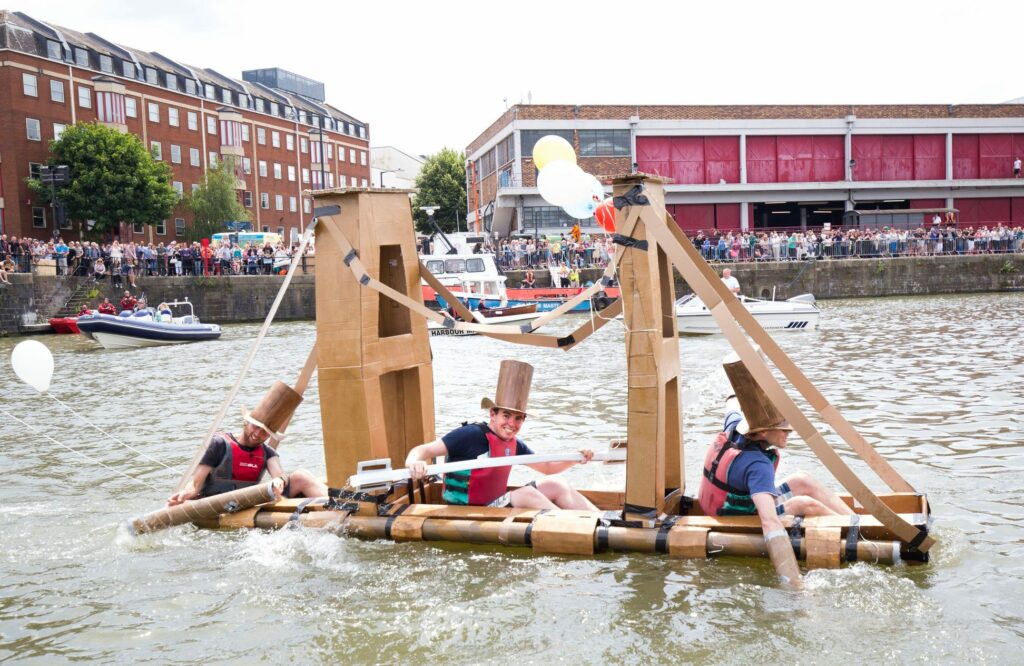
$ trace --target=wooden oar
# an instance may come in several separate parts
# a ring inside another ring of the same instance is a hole
[[[578,451],[569,453],[535,454],[476,459],[458,462],[429,465],[426,472],[428,476],[440,475],[452,472],[518,465],[529,465],[538,463],[568,461],[583,462],[583,456]],[[399,469],[385,469],[363,472],[350,476],[347,485],[353,488],[378,485],[404,480],[410,478],[410,471],[406,468]],[[596,461],[622,461],[626,459],[626,449],[614,449],[605,453],[595,453],[591,460]]]

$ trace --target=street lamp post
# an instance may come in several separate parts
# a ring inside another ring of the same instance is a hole
[[[323,137],[323,131],[321,127],[316,127],[308,131],[312,142],[312,135],[317,135],[318,139],[320,172],[321,178],[320,189],[326,189],[325,166],[325,155]]]

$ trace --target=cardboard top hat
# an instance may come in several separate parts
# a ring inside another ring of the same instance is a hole
[[[481,407],[487,409],[505,409],[526,414],[529,394],[534,369],[529,363],[511,360],[502,360],[500,366],[497,387],[494,400],[484,397],[481,401]]]
[[[738,400],[743,417],[735,431],[741,435],[746,435],[768,430],[779,430],[792,431],[790,424],[770,400],[763,390],[757,383],[739,356],[731,353],[723,362],[723,367]],[[760,349],[755,347],[756,351],[760,354]]]
[[[302,401],[303,397],[282,381],[276,381],[251,412],[243,408],[242,415],[244,420],[261,428],[269,434],[272,439],[279,442],[284,436],[282,430],[286,425],[296,409]]]

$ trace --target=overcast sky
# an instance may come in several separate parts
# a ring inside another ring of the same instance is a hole
[[[1024,33],[1024,10],[1014,2],[809,1],[707,2],[531,0],[462,2],[387,0],[354,3],[211,0],[49,0],[7,5],[37,18],[239,78],[243,69],[281,67],[325,83],[328,102],[370,125],[372,146],[391,145],[413,154],[431,154],[446,146],[462,150],[510,105],[531,100],[539,104],[606,104],[997,103],[1024,96]]]

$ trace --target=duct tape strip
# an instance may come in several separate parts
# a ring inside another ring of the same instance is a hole
[[[343,261],[346,266],[350,265],[352,261],[359,257],[355,249],[352,249],[344,256]]]
[[[790,540],[794,551],[795,556],[799,559],[800,555],[800,541],[802,537],[802,524],[805,516],[799,515],[794,517],[794,519],[789,529]]]
[[[373,494],[361,491],[355,491],[344,488],[328,488],[328,497],[332,499],[345,500],[351,500],[357,502],[365,502],[374,503],[379,505],[384,503],[392,489],[389,485],[386,492],[378,494]]]
[[[673,516],[663,521],[660,526],[656,537],[655,550],[659,553],[668,554],[668,539],[669,533],[678,519],[678,516]]]
[[[807,397],[813,388],[808,379],[801,375],[787,374],[787,366],[796,369],[792,362],[728,289],[690,242],[673,242],[671,228],[677,225],[665,223],[669,218],[663,210],[645,206],[642,218],[648,234],[660,246],[683,277],[708,308],[732,347],[739,355],[751,374],[770,399],[789,421],[807,445],[843,487],[877,519],[907,543],[919,536],[917,543],[925,551],[934,544],[934,539],[918,535],[918,530],[893,511],[878,498],[828,443],[775,378],[766,363],[754,349],[752,342],[772,351],[769,357],[799,392]],[[814,406],[821,404],[825,399],[816,400],[812,397],[807,399]],[[741,323],[746,332],[740,330]]]
[[[314,208],[314,212],[313,213],[314,217],[318,218],[326,216],[331,216],[340,214],[341,210],[341,206],[336,204],[334,205],[327,205]]]
[[[621,245],[626,248],[631,248],[646,252],[649,248],[648,241],[634,238],[633,237],[619,234],[615,234],[612,239],[615,244]]]
[[[511,528],[514,524],[516,516],[515,515],[511,515],[503,520],[499,528],[499,533],[498,538],[501,545],[506,546],[510,545],[509,534]]]
[[[858,561],[857,546],[860,530],[860,517],[856,514],[850,515],[850,522],[847,533],[845,548],[845,554],[846,562],[850,563]]]
[[[537,512],[526,529],[524,535],[525,545],[532,547],[532,531],[537,518],[550,512],[550,509],[544,509]]]
[[[609,546],[609,527],[602,522],[596,529],[596,535],[597,539],[596,548],[596,552],[602,552],[607,550]]]
[[[617,209],[621,209],[628,206],[647,206],[650,202],[648,197],[644,193],[644,188],[642,184],[638,184],[633,187],[623,195],[613,197],[613,206]]]
[[[317,498],[308,498],[302,501],[297,505],[295,510],[289,518],[288,527],[295,528],[299,526],[298,520],[306,507],[312,504],[319,505],[325,505],[329,502],[330,498]]]
[[[405,511],[409,508],[409,504],[404,504],[398,506],[388,517],[385,523],[385,538],[392,539],[392,529],[394,521]]]
[[[656,508],[637,505],[626,503],[623,510],[623,517],[628,513],[638,514],[643,517],[644,522],[657,520],[658,512]]]

